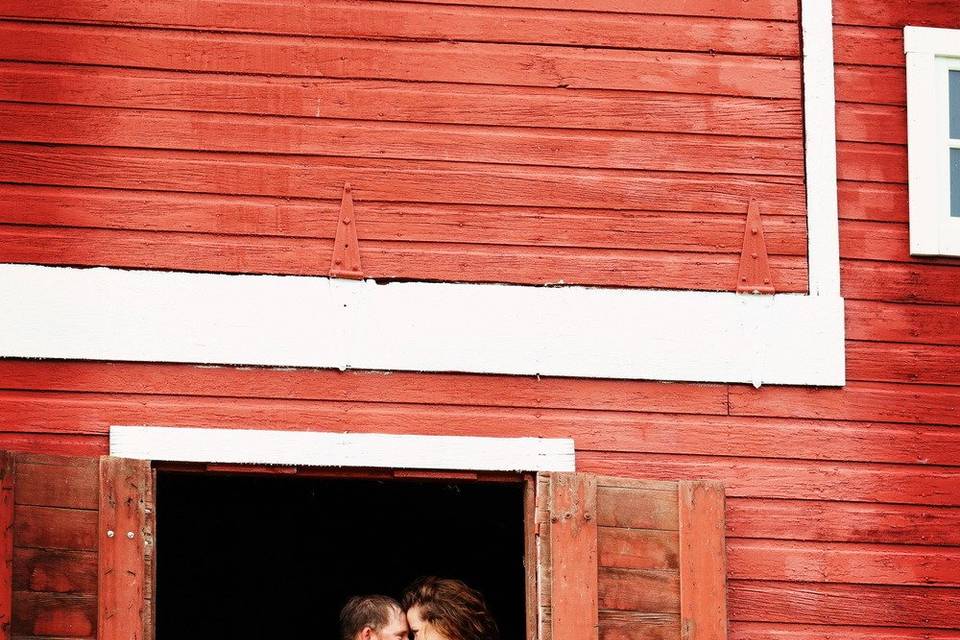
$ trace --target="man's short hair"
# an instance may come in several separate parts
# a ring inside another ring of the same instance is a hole
[[[355,596],[349,599],[341,611],[340,616],[341,640],[355,640],[356,636],[367,626],[377,632],[390,623],[392,615],[398,615],[403,613],[399,603],[391,597],[380,595],[369,595],[365,596]]]

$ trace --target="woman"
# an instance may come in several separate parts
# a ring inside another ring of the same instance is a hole
[[[482,595],[459,580],[427,577],[415,581],[405,592],[402,599],[402,606],[406,612],[412,640],[499,640],[498,628],[486,605]]]

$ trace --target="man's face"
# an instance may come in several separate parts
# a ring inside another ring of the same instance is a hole
[[[402,611],[395,610],[391,616],[390,622],[379,630],[379,632],[372,632],[369,640],[409,640],[409,629],[406,616]],[[363,630],[366,632],[370,628]]]

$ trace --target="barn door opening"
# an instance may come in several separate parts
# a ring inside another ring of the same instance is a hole
[[[406,585],[423,574],[459,578],[484,594],[505,639],[522,639],[526,632],[524,540],[524,484],[519,476],[512,482],[309,477],[309,468],[292,475],[158,471],[157,489],[156,637],[160,640],[221,637],[237,638],[338,637],[338,612],[351,595],[382,593],[398,597]]]

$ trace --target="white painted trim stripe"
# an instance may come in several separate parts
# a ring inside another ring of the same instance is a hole
[[[496,471],[544,471],[571,472],[576,469],[573,439],[547,438],[510,438],[379,434],[144,426],[112,426],[110,430],[110,456],[163,461],[307,466]]]
[[[7,357],[48,358],[487,373],[660,380],[843,385],[843,300],[838,297],[792,295],[754,296],[730,293],[435,283],[380,283],[311,277],[262,276],[0,265],[0,299],[17,302],[0,306],[0,354]]]
[[[809,291],[811,296],[840,296],[840,282],[837,158],[832,0],[802,0],[802,9],[805,147],[807,204]]]

